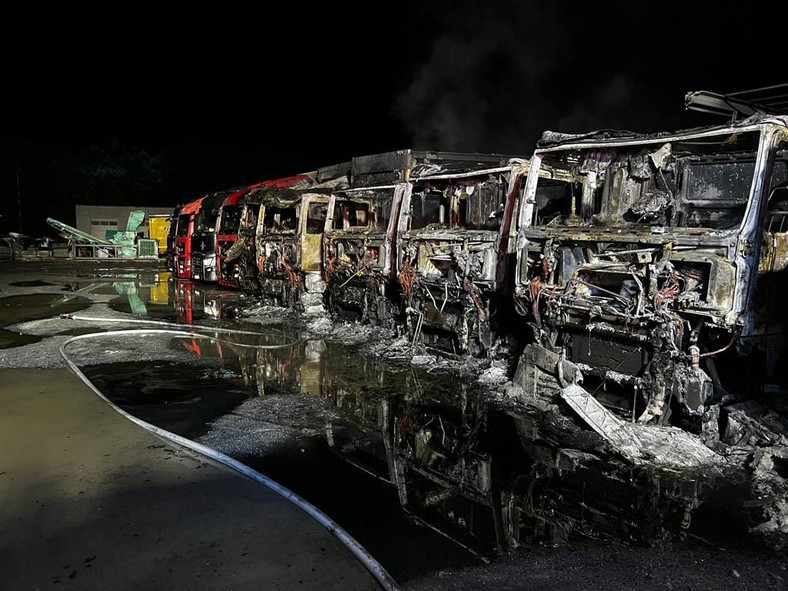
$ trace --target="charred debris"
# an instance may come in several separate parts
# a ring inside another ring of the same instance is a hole
[[[395,410],[384,399],[375,414],[391,455],[382,464],[412,514],[467,541],[475,539],[472,514],[489,513],[494,547],[502,550],[529,541],[556,541],[578,533],[651,543],[673,535],[702,535],[704,518],[719,508],[743,531],[753,533],[782,550],[788,535],[788,399],[786,395],[786,313],[782,295],[788,286],[788,117],[745,99],[749,112],[711,93],[689,93],[687,105],[722,105],[736,115],[727,124],[647,135],[607,130],[579,136],[546,132],[530,157],[405,150],[355,158],[349,162],[241,190],[234,201],[233,228],[222,227],[216,244],[221,276],[264,302],[390,329],[413,348],[427,347],[455,357],[493,358],[512,354],[510,381],[483,404],[461,397],[453,424],[434,409],[455,404],[448,399]],[[420,485],[405,485],[405,474],[417,475]],[[185,268],[174,254],[173,271]]]

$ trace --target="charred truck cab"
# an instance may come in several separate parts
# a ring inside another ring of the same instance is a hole
[[[239,229],[247,213],[243,200],[244,196],[253,189],[261,185],[261,182],[235,191],[226,196],[220,208],[216,229],[216,280],[219,285],[230,288],[239,288],[238,278],[234,271],[234,260],[228,260],[227,253],[237,243]]]
[[[402,198],[407,189],[407,177],[413,156],[410,149],[386,153],[352,158],[350,187],[333,193],[328,205],[329,215],[324,235],[323,258],[328,310],[333,316],[391,328],[395,327],[398,321],[399,296],[394,277],[395,266],[393,252],[398,211]]]
[[[332,190],[347,188],[351,163],[347,163],[321,169],[306,175],[300,180],[285,187],[273,185],[257,188],[249,194],[249,199],[260,204],[256,218],[254,262],[258,275],[258,292],[264,303],[295,308],[305,313],[319,313],[324,311],[323,300],[325,285],[322,275],[322,239],[326,224],[329,200]]]
[[[175,239],[175,273],[177,278],[191,279],[192,256],[191,245],[192,247],[191,239],[194,227],[194,219],[204,198],[200,198],[186,204],[180,209],[177,220]]]
[[[193,229],[191,236],[191,279],[208,282],[216,282],[217,278],[216,251],[216,228],[221,206],[228,192],[224,191],[211,194],[204,197],[194,218]]]
[[[494,341],[493,317],[503,304],[511,300],[511,294],[498,293],[504,282],[504,266],[499,265],[499,257],[508,260],[509,237],[527,163],[498,155],[438,153],[415,161],[399,214],[397,238],[397,276],[403,301],[406,327],[410,338],[455,354],[483,355],[489,352]]]
[[[513,174],[516,160],[501,155],[404,150],[353,158],[350,188],[333,194],[329,207],[331,215],[325,234],[324,258],[329,310],[334,315],[397,329],[404,327],[414,341],[419,340],[449,352],[481,354],[489,350],[492,342],[490,326],[492,297],[503,284],[511,249],[509,240],[522,179]],[[527,170],[527,162],[517,163],[520,176]]]
[[[519,208],[515,303],[534,334],[521,359],[514,381],[526,396],[549,398],[558,393],[585,422],[616,447],[626,447],[620,433],[629,425],[673,425],[702,436],[708,446],[728,443],[724,431],[727,404],[737,396],[762,393],[764,381],[774,382],[785,355],[780,335],[784,335],[784,308],[779,295],[786,287],[788,212],[788,117],[756,115],[728,125],[649,135],[607,132],[571,136],[546,132],[532,157],[526,191]],[[629,456],[637,461],[650,452],[636,447]],[[754,360],[764,371],[756,377]]]
[[[252,192],[259,188],[271,186],[278,187],[286,187],[306,178],[307,174],[300,174],[295,176],[261,182],[233,192],[226,196],[221,206],[217,224],[216,256],[217,260],[217,282],[224,287],[245,289],[245,291],[256,292],[255,280],[256,272],[249,276],[248,271],[237,264],[247,251],[254,248],[254,228],[256,227],[259,202],[249,197]],[[251,235],[244,240],[240,235],[252,227]]]

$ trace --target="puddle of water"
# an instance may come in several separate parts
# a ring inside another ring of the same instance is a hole
[[[189,351],[202,369],[188,363],[154,366],[135,362],[85,367],[86,374],[112,401],[145,420],[230,455],[276,480],[322,510],[356,538],[400,582],[443,568],[469,566],[518,544],[560,542],[574,527],[588,534],[636,540],[641,526],[638,507],[647,501],[664,505],[669,519],[681,519],[680,483],[620,466],[612,469],[605,455],[575,467],[577,459],[552,430],[540,418],[505,409],[473,387],[443,375],[387,363],[339,345],[305,339],[291,346],[273,349],[253,348],[257,344],[275,344],[293,336],[275,334],[257,338],[220,335],[217,339],[173,339],[170,348]]]
[[[283,333],[257,337],[217,335],[215,339],[172,339],[170,348],[188,352],[195,363],[157,364],[130,362],[87,366],[84,373],[116,404],[149,422],[223,452],[264,473],[318,507],[356,538],[400,583],[441,568],[468,566],[517,545],[560,543],[576,535],[638,543],[660,539],[664,531],[679,532],[686,508],[704,499],[706,484],[687,475],[631,467],[600,448],[600,440],[559,412],[537,413],[515,408],[451,376],[393,365],[339,345],[308,338],[280,348],[257,348],[293,340],[295,335]],[[714,515],[731,518],[732,499],[722,494]]]
[[[181,280],[170,280],[166,277],[151,285],[144,285],[133,282],[113,282],[111,292],[123,295],[112,300],[108,305],[116,311],[159,320],[184,324],[192,324],[205,320],[231,320],[238,317],[242,308],[239,294],[224,294],[189,281]]]
[[[190,365],[182,366],[171,364],[141,364],[134,361],[103,366],[88,366],[82,370],[103,392],[111,393],[111,400],[120,407],[145,421],[191,439],[196,439],[207,431],[212,420],[229,412],[254,393],[242,384],[234,384],[220,373],[215,374],[208,370],[201,370]]]
[[[0,298],[0,326],[6,326],[23,322],[57,316],[61,314],[75,312],[89,307],[91,303],[89,299],[81,296],[73,295],[45,294],[28,294]]]
[[[92,303],[84,297],[64,296],[56,294],[30,294],[0,298],[0,325],[7,326],[23,322],[57,316],[61,314],[75,312],[86,308]],[[14,348],[41,341],[43,337],[24,334],[0,328],[0,349]],[[36,285],[47,284],[43,282],[22,282]]]
[[[155,284],[162,279],[170,276],[170,272],[164,272],[153,269],[138,269],[95,268],[90,272],[78,272],[74,274],[78,280],[87,280],[79,283],[88,283],[92,280],[128,281],[137,283],[150,285]]]
[[[270,335],[259,338],[172,340],[172,348],[198,347],[202,370],[191,364],[145,364],[133,362],[84,366],[83,371],[113,402],[144,420],[222,451],[271,477],[325,512],[370,551],[397,580],[404,581],[440,568],[481,564],[477,557],[430,527],[419,526],[403,508],[398,489],[393,479],[392,416],[385,408],[389,396],[401,395],[412,388],[411,370],[389,368],[319,341],[301,341],[295,346],[272,350],[248,348],[252,341],[274,344],[292,336]],[[344,368],[342,373],[326,370]]]
[[[23,281],[11,283],[8,285],[19,287],[37,287],[50,286],[54,284],[45,281],[37,280],[31,280],[29,281]]]
[[[43,337],[22,334],[4,329],[0,329],[0,349],[7,349],[22,346],[40,341]]]
[[[142,297],[138,294],[130,294],[111,300],[107,305],[115,311],[141,317],[168,322],[175,322],[179,321],[179,317],[171,305],[167,304],[153,304],[143,301]],[[194,315],[189,323],[205,318],[201,315]]]
[[[102,276],[89,275],[95,281],[79,281],[66,284],[62,291],[80,294],[117,295],[108,304],[114,311],[169,322],[184,324],[192,324],[206,320],[233,320],[241,314],[245,303],[243,295],[237,292],[229,293],[211,285],[196,284],[188,280],[174,279],[169,272],[147,274],[131,273],[120,273],[116,271]]]
[[[66,284],[62,291],[65,291],[79,294],[80,293],[89,293],[105,295],[111,295],[117,293],[111,282],[95,282],[91,283],[70,283]]]

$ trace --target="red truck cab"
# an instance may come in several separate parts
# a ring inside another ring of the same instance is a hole
[[[201,198],[186,204],[181,208],[177,220],[177,224],[175,238],[175,273],[178,278],[191,279],[192,256],[191,249],[191,238],[194,228],[194,219],[204,198]]]
[[[217,278],[216,265],[216,231],[221,205],[229,191],[220,191],[204,197],[194,217],[191,235],[191,279],[206,282],[216,282]]]

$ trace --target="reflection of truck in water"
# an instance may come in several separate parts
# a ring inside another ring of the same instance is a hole
[[[339,457],[375,479],[394,487],[403,510],[415,521],[438,532],[483,558],[531,542],[555,543],[576,535],[644,543],[693,531],[690,517],[710,496],[718,482],[699,473],[630,465],[580,424],[567,418],[558,408],[543,413],[516,401],[488,396],[472,385],[459,385],[426,372],[397,367],[356,355],[352,350],[315,340],[302,340],[284,348],[259,348],[255,357],[251,340],[242,348],[222,347],[221,356],[226,367],[236,367],[230,355],[237,355],[244,381],[255,378],[259,396],[299,396],[298,408],[318,410],[325,428],[313,430],[312,437],[324,438],[330,449]],[[265,425],[278,418],[262,414],[255,417]]]

